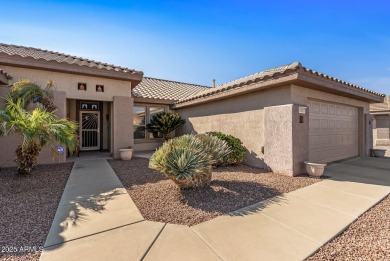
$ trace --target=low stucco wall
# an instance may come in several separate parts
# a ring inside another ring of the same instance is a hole
[[[285,105],[266,107],[264,111],[265,143],[264,148],[264,161],[267,169],[277,173],[292,176],[306,172],[303,162],[309,158],[309,141],[308,137],[309,129],[309,117],[307,107],[305,107],[293,104],[289,104]],[[304,113],[300,112],[300,108],[305,108]]]
[[[153,151],[157,149],[162,146],[163,142],[164,141],[157,141],[155,142],[143,142],[135,143],[133,147],[135,152],[136,151],[138,152],[141,151]]]
[[[178,113],[188,122],[178,130],[176,134],[180,135],[193,132],[200,133],[211,131],[220,131],[226,134],[232,135],[240,139],[247,150],[245,157],[245,163],[252,166],[263,168],[265,167],[264,162],[263,148],[264,144],[264,107],[290,103],[291,94],[289,85],[260,92],[256,92],[203,104],[177,109]]]
[[[390,115],[375,115],[374,117],[375,121],[374,122],[374,126],[373,130],[375,139],[374,144],[376,146],[390,146]]]

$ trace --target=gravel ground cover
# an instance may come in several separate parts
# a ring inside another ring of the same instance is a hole
[[[353,223],[340,235],[325,245],[316,253],[307,259],[307,261],[324,260],[390,260],[390,196],[387,197],[360,217]]]
[[[180,190],[172,181],[168,179],[162,174],[148,168],[148,160],[141,158],[134,158],[130,161],[122,161],[110,160],[109,162],[123,184],[146,220],[156,221],[177,224],[190,225],[194,225],[214,218],[220,215],[224,215],[236,210],[253,204],[266,199],[310,185],[320,181],[320,179],[312,178],[307,176],[291,177],[266,172],[260,169],[242,165],[222,167],[214,170],[212,183],[210,188],[194,190]]]
[[[22,176],[16,174],[16,168],[4,168],[0,170],[0,248],[0,260],[39,260],[40,252],[35,252],[34,249],[39,250],[43,245],[48,233],[59,202],[65,186],[73,165],[73,163],[65,163],[61,164],[40,165],[35,168],[30,175]]]

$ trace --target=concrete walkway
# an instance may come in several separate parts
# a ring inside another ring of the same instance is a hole
[[[325,174],[332,178],[301,189],[270,199],[234,212],[227,216],[221,216],[209,221],[191,227],[145,221],[106,161],[82,161],[76,162],[66,187],[42,253],[41,260],[257,260],[302,260],[309,256],[321,246],[340,233],[359,216],[390,193],[390,159],[366,158],[368,159],[356,159],[328,166]]]

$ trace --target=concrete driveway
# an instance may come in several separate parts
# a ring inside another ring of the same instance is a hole
[[[390,193],[390,159],[366,158],[368,159],[354,159],[328,166],[325,173],[331,178],[315,184],[256,204],[234,212],[191,227],[147,221],[140,216],[131,198],[124,195],[110,198],[110,204],[115,205],[116,200],[130,208],[124,215],[123,208],[114,208],[96,213],[90,210],[79,207],[78,212],[86,220],[78,226],[64,227],[58,231],[59,224],[54,223],[64,219],[66,209],[60,205],[53,223],[41,260],[104,260],[184,260],[303,260],[340,233],[362,214]],[[98,169],[107,168],[108,175],[104,175],[104,179],[114,179],[116,191],[121,189],[107,163]],[[70,181],[73,183],[89,174],[85,170],[83,176],[71,175]],[[73,184],[66,185],[64,197],[69,194]],[[72,198],[77,198],[76,192],[83,193],[79,186],[72,194]],[[98,192],[93,192],[89,183],[88,192],[95,196]]]

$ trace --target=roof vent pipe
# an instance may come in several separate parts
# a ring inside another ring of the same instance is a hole
[[[216,86],[216,80],[214,79],[212,80],[213,84],[212,82],[212,87],[215,88]]]

